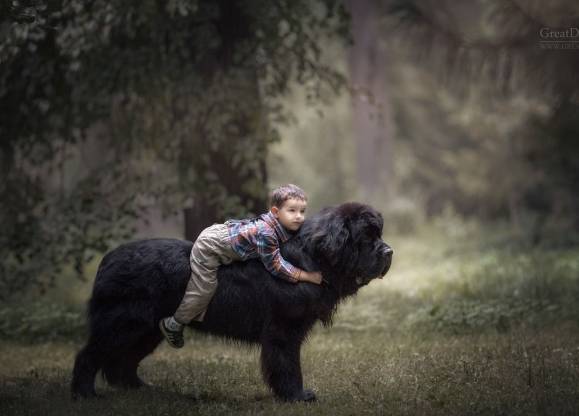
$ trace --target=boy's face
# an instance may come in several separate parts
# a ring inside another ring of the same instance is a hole
[[[281,224],[285,228],[291,231],[297,231],[303,223],[305,219],[305,213],[307,206],[307,202],[303,200],[291,198],[284,202],[281,208],[276,207],[272,207],[271,211]]]

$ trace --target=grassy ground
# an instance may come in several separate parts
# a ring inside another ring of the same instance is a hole
[[[186,348],[176,351],[163,345],[141,364],[140,374],[154,387],[132,392],[111,390],[99,380],[96,387],[107,396],[102,400],[71,402],[68,389],[72,362],[82,340],[82,317],[76,308],[39,303],[31,313],[17,307],[0,310],[0,415],[70,415],[134,414],[175,415],[285,414],[292,415],[424,414],[441,415],[570,415],[579,413],[579,319],[578,308],[579,250],[563,246],[552,248],[531,248],[501,243],[489,237],[469,238],[469,234],[438,230],[410,238],[394,238],[389,241],[395,248],[395,262],[388,278],[363,288],[357,297],[343,304],[332,329],[316,328],[302,353],[305,384],[317,392],[319,401],[312,404],[287,404],[276,401],[260,379],[257,349],[224,343],[216,338],[190,334]]]

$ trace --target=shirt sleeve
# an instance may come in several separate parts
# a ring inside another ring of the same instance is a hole
[[[301,269],[294,266],[284,259],[281,255],[277,237],[267,232],[262,232],[257,239],[257,252],[266,269],[272,274],[277,277],[280,277],[293,283],[297,283]]]

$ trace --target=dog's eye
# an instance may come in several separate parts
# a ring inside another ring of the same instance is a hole
[[[372,239],[364,238],[361,240],[361,244],[364,246],[371,246],[373,245],[373,241]]]
[[[370,226],[365,228],[365,235],[372,239],[380,238],[380,234],[379,230],[375,227],[374,226]]]

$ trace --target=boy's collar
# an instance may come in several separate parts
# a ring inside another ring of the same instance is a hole
[[[272,227],[275,231],[277,235],[279,240],[283,243],[290,239],[292,235],[282,225],[270,210],[266,213],[261,215],[261,218]]]

